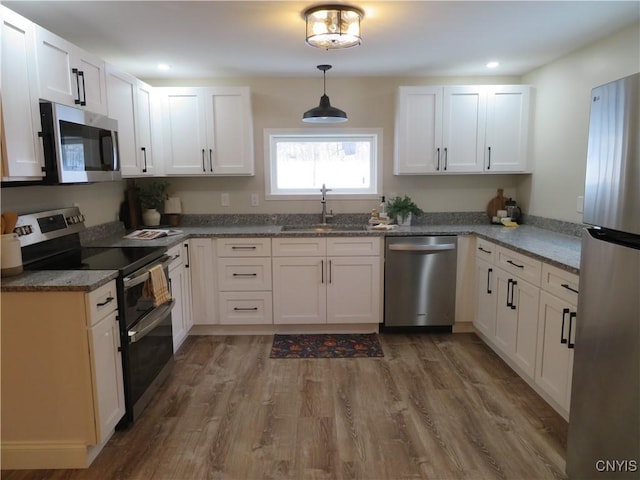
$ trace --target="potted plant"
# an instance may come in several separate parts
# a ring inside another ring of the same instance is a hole
[[[388,202],[387,207],[388,216],[392,219],[395,218],[399,225],[411,225],[411,220],[413,215],[419,215],[424,212],[413,202],[409,196],[405,195],[402,197],[398,196],[393,198]]]
[[[153,181],[141,183],[136,185],[136,193],[142,209],[142,215],[144,226],[156,226],[160,224],[160,210],[168,196],[169,183],[166,181],[153,180]]]

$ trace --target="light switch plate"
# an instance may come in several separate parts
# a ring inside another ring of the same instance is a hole
[[[577,213],[583,213],[584,203],[584,197],[582,196],[578,196],[577,199]]]
[[[259,206],[259,198],[258,193],[252,193],[251,196],[251,206],[255,207]]]
[[[230,206],[230,198],[229,193],[224,192],[222,193],[221,194],[221,206]]]

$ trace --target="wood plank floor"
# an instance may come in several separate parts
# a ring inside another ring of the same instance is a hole
[[[564,478],[567,424],[474,334],[382,335],[383,358],[297,360],[269,358],[272,336],[211,336],[189,337],[176,356],[174,372],[156,397],[156,401],[130,430],[117,432],[88,470],[2,471],[2,480],[27,480],[134,479],[138,480],[261,479],[528,479]]]

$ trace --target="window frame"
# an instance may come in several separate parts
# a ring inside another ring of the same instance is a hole
[[[264,132],[264,167],[265,189],[265,200],[316,200],[320,194],[318,188],[318,193],[292,193],[273,192],[272,187],[276,174],[273,155],[275,155],[275,145],[278,139],[287,138],[310,138],[317,137],[321,140],[324,136],[329,141],[345,138],[361,137],[370,141],[372,148],[371,160],[374,164],[371,169],[371,184],[374,191],[365,193],[349,192],[330,192],[331,199],[344,199],[359,200],[378,199],[382,193],[382,140],[383,130],[379,128],[265,128]],[[331,185],[327,183],[326,188],[331,189]]]

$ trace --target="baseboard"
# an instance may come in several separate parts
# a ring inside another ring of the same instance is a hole
[[[472,322],[456,322],[453,326],[453,333],[474,333],[475,329]]]
[[[253,325],[243,326],[221,325],[194,325],[189,332],[189,335],[265,335],[281,334],[348,333],[379,333],[379,323],[366,324],[325,324],[303,325]]]
[[[50,442],[45,443],[39,442],[3,442],[1,446],[1,459],[2,469],[65,469],[88,468],[90,462],[88,456],[87,445],[74,443]]]

